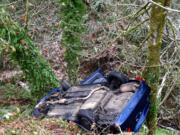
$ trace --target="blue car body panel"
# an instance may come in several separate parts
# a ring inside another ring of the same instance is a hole
[[[60,88],[56,88],[52,89],[49,93],[48,91],[48,94],[43,97],[38,103],[35,107],[36,108],[41,104],[51,95],[58,91],[63,90]]]
[[[141,81],[140,84],[140,88],[138,88],[127,104],[125,108],[123,110],[114,121],[114,123],[120,125],[120,126],[123,131],[128,131],[126,130],[130,129],[135,132],[137,132],[141,126],[146,117],[148,110],[150,101],[149,100],[149,92],[150,92],[148,87],[146,83]]]
[[[99,83],[102,82],[100,83],[105,82],[107,81],[105,77],[104,78],[104,74],[102,70],[100,69],[97,70],[88,77],[83,81],[79,84],[81,85],[92,84],[97,83]],[[98,81],[99,80],[101,81]]]
[[[138,131],[145,119],[147,115],[149,107],[150,102],[149,95],[150,89],[146,83],[142,81],[140,81],[140,86],[128,102],[126,106],[117,117],[113,122],[114,123],[117,125],[119,125],[123,131],[126,131],[130,129],[131,131],[136,132]],[[98,69],[98,70],[91,74],[90,76],[80,83],[80,85],[92,84],[100,82],[105,82],[107,81],[105,76],[101,69]],[[40,100],[40,102],[35,106],[37,107],[41,104],[51,95],[56,92],[61,90],[61,88],[54,88],[44,97]]]

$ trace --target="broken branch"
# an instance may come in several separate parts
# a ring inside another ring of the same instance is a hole
[[[180,10],[178,10],[167,7],[162,6],[162,5],[151,0],[149,0],[149,2],[164,9],[170,11],[175,12],[179,12],[180,14]]]
[[[128,28],[130,29],[123,34],[126,35],[130,33],[130,32],[134,30],[141,25],[150,20],[148,19],[150,18],[147,18],[143,21],[142,21],[134,26],[133,26],[130,28]]]
[[[163,78],[159,89],[158,88],[157,98],[159,99],[161,95],[162,89],[164,88],[167,77],[170,72],[169,71],[167,72],[166,73]]]
[[[176,37],[175,29],[172,22],[169,18],[167,18],[168,22],[169,23],[173,34],[174,40],[175,43],[178,48],[178,45]]]
[[[165,96],[161,102],[160,101],[160,106],[165,102],[174,88],[176,83],[176,80],[174,80],[172,85],[170,89],[167,91]]]

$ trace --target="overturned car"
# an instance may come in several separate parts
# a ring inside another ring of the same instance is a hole
[[[128,80],[128,78],[122,74],[118,72],[111,72],[108,76],[104,76],[104,73],[99,69],[92,74],[86,79],[78,86],[74,86],[70,87],[68,83],[62,80],[61,87],[63,88],[56,88],[50,91],[36,106],[32,113],[35,117],[45,117],[49,118],[54,117],[60,117],[65,120],[72,121],[76,123],[83,129],[86,131],[95,129],[100,131],[105,129],[107,133],[108,132],[113,133],[117,133],[121,131],[128,131],[137,132],[141,126],[147,114],[149,106],[149,95],[150,89],[146,83],[142,79],[138,78],[134,80]]]

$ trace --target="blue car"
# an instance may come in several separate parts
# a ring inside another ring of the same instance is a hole
[[[118,72],[112,72],[106,77],[100,68],[97,71],[93,73],[86,79],[80,83],[80,85],[71,87],[68,83],[62,81],[61,86],[63,88],[55,88],[48,93],[36,106],[32,113],[35,117],[45,117],[49,118],[54,117],[60,117],[65,120],[70,121],[77,123],[80,127],[86,131],[94,130],[99,131],[103,131],[107,133],[118,133],[124,131],[137,132],[141,126],[145,119],[148,112],[150,101],[149,97],[150,89],[144,80],[140,78],[136,78],[135,80],[130,80],[124,75]]]

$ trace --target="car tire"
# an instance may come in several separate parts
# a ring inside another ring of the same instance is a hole
[[[119,72],[113,71],[114,72],[110,72],[110,73],[107,77],[108,82],[109,84],[109,88],[113,90],[114,90],[120,87],[120,85],[128,82],[128,78],[123,74]]]

